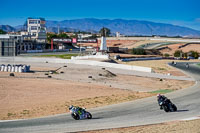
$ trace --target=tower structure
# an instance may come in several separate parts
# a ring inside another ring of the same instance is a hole
[[[102,35],[101,40],[100,51],[105,52],[107,51],[107,47],[106,38],[106,30],[107,29],[103,28],[101,34]]]
[[[28,33],[31,37],[32,39],[36,39],[36,40],[41,42],[45,42],[47,37],[46,34],[46,28],[45,24],[46,22],[44,18],[28,18],[27,21],[27,29]]]

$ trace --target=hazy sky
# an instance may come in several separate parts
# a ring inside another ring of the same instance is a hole
[[[176,25],[185,26],[195,29],[200,30],[200,0],[0,0],[0,25],[4,24],[13,25],[11,26],[21,25],[24,23],[27,17],[43,17],[47,20],[61,20],[83,18],[90,18],[113,19],[123,19],[144,20],[157,22],[168,23]]]

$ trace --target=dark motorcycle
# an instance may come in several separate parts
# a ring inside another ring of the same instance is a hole
[[[164,99],[166,100],[161,100],[159,101],[160,109],[164,109],[165,112],[173,112],[177,111],[177,106],[176,108],[175,104],[174,104],[168,99]]]
[[[185,66],[187,67],[185,68],[189,68],[189,64],[187,62]]]
[[[87,112],[84,108],[82,112],[84,113],[80,114],[75,110],[70,110],[71,114],[71,115],[75,120],[86,119],[92,119],[92,116],[90,112]]]

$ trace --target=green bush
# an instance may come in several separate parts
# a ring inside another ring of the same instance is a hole
[[[189,53],[191,57],[195,57],[193,58],[198,59],[199,55],[200,54],[196,51],[190,51]]]
[[[169,57],[170,56],[167,52],[166,54],[165,52],[164,57]]]
[[[0,30],[0,34],[6,34],[8,32],[6,32],[1,29]]]
[[[180,57],[181,55],[182,52],[183,54],[182,50],[176,50],[174,54],[174,57]]]
[[[140,48],[133,48],[132,50],[132,54],[139,55],[146,55],[146,53],[144,49]]]

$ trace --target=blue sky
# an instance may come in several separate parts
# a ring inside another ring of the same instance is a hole
[[[43,17],[47,20],[57,20],[59,21],[68,19],[87,18],[113,19],[117,19],[140,20],[152,21],[157,22],[168,23],[176,25],[184,26],[199,30],[200,30],[200,0],[0,0],[1,9],[0,18],[0,25],[4,24],[8,24],[14,26],[18,25],[22,25],[25,21],[27,17]]]

